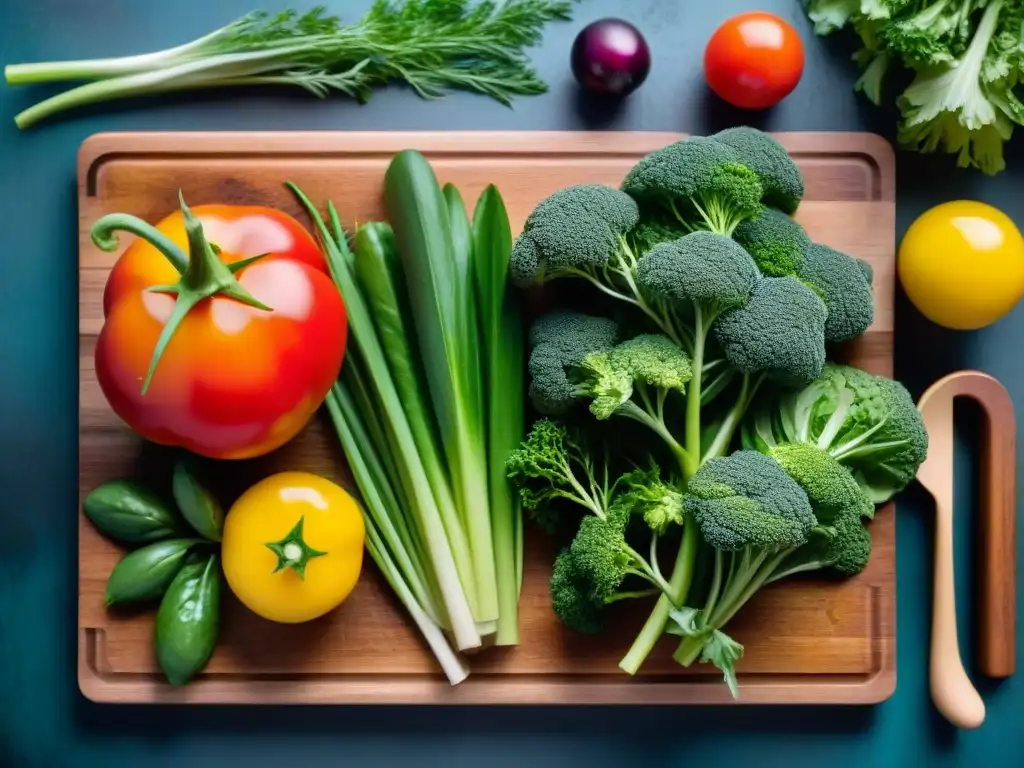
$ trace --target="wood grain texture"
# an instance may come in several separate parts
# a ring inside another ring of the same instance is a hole
[[[521,613],[521,645],[513,649],[488,649],[471,658],[473,675],[452,689],[370,562],[358,587],[343,607],[317,622],[295,627],[275,626],[251,614],[230,597],[225,602],[222,640],[205,673],[184,689],[172,690],[160,676],[151,648],[152,612],[112,616],[103,607],[104,582],[122,552],[80,516],[79,682],[86,697],[108,702],[681,704],[732,702],[715,669],[681,670],[671,659],[672,642],[667,637],[634,679],[617,668],[648,606],[622,606],[600,638],[582,637],[560,627],[546,597],[553,545],[533,532],[528,539]],[[191,205],[214,201],[271,204],[302,215],[283,182],[292,179],[318,204],[332,198],[347,224],[382,217],[381,193],[384,170],[395,151],[412,146],[428,156],[441,182],[455,182],[471,207],[488,182],[500,186],[516,232],[539,199],[568,184],[587,182],[617,183],[643,154],[681,137],[670,133],[416,133],[310,133],[100,134],[85,141],[79,156],[80,252],[80,498],[101,482],[122,475],[142,475],[163,488],[169,486],[168,450],[142,442],[111,412],[96,383],[92,351],[102,322],[101,291],[117,254],[98,251],[87,236],[91,224],[105,212],[124,211],[153,221],[174,210],[179,186]],[[886,699],[895,688],[895,627],[894,516],[888,507],[871,523],[875,555],[863,575],[843,583],[807,579],[766,589],[729,628],[748,650],[739,668],[742,703],[872,703]],[[875,271],[876,321],[866,335],[836,354],[878,374],[892,374],[894,247],[894,165],[890,146],[871,134],[778,134],[805,174],[808,194],[797,215],[814,239],[868,260]],[[207,466],[207,478],[227,505],[254,480],[280,469],[303,468],[351,485],[342,454],[325,420],[317,419],[293,442],[267,457],[217,466],[215,483]]]

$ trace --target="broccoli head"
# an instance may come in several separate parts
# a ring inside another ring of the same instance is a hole
[[[770,552],[776,552],[802,545],[817,522],[806,494],[797,483],[786,474],[777,462],[755,451],[739,451],[728,456],[709,459],[689,481],[683,507],[697,522],[704,539],[715,549],[728,552],[749,548]]]
[[[715,335],[728,360],[744,374],[762,373],[779,383],[798,385],[813,380],[820,374],[825,361],[825,342],[824,331],[827,315],[825,303],[808,287],[794,277],[762,278],[756,282],[746,305],[726,312],[718,320],[715,326]]]
[[[639,211],[636,202],[628,195],[610,186],[588,184],[572,186],[559,190],[540,202],[527,218],[512,250],[510,265],[511,278],[516,284],[526,285],[566,276],[590,276],[619,258],[625,245],[625,238],[639,220]]]
[[[636,279],[641,292],[652,299],[667,302],[692,302],[701,307],[705,314],[713,317],[723,310],[745,306],[759,276],[758,269],[750,255],[731,238],[702,230],[670,242],[662,243],[640,258],[638,265]]]
[[[760,403],[748,414],[742,427],[742,439],[745,447],[767,452],[784,443],[804,443],[817,446],[849,469],[870,500],[876,504],[886,501],[909,484],[927,455],[928,437],[920,414],[909,392],[899,382],[849,366],[828,362],[819,377],[801,389]]]
[[[839,518],[847,516],[872,518],[874,514],[874,505],[857,483],[851,472],[826,452],[812,445],[797,443],[785,443],[771,449],[769,454],[806,493],[819,523],[826,526],[831,525]]]
[[[736,229],[733,237],[750,253],[762,274],[769,277],[779,277],[789,275],[798,275],[803,264],[805,251],[811,246],[812,241],[802,226],[788,215],[777,209],[769,207],[763,207],[757,216],[741,223]]]
[[[763,193],[762,185],[754,171],[744,164],[738,153],[724,144],[706,137],[689,137],[650,153],[629,171],[620,188],[643,205],[659,205],[671,213],[686,227],[692,229],[706,229],[729,236],[738,224],[758,212]]]
[[[727,128],[711,137],[732,148],[742,162],[758,176],[763,188],[763,202],[788,214],[795,212],[804,195],[804,179],[799,169],[783,146],[769,134],[748,126]]]
[[[869,286],[873,286],[873,279],[874,275],[872,266],[866,261],[862,259],[856,258],[855,260],[858,267],[861,271],[869,285]]]
[[[584,634],[599,634],[603,628],[603,604],[595,601],[589,586],[582,577],[576,566],[570,549],[566,547],[557,555],[549,583],[549,589],[554,613],[569,628]]]
[[[612,319],[568,311],[558,311],[540,317],[531,324],[529,339],[532,348],[528,364],[530,379],[528,393],[531,403],[540,413],[550,416],[564,414],[585,396],[579,389],[580,368],[585,358],[594,353],[610,350],[618,339],[619,327]]]
[[[840,342],[855,338],[865,332],[874,320],[874,299],[871,282],[866,278],[863,263],[845,254],[820,244],[813,244],[807,250],[799,273],[800,277],[817,289],[828,309],[825,327],[826,342]]]

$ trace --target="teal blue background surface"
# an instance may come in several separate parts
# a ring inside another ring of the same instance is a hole
[[[585,0],[572,23],[552,27],[534,59],[552,89],[543,97],[518,101],[513,111],[472,94],[426,103],[398,86],[380,93],[365,107],[338,98],[324,103],[300,93],[201,94],[90,109],[19,134],[11,117],[48,89],[0,90],[0,564],[0,766],[392,766],[748,766],[958,766],[963,765],[1024,766],[1024,668],[1018,648],[1018,677],[1001,683],[979,679],[989,711],[980,731],[957,733],[934,713],[926,691],[932,509],[918,490],[908,491],[898,506],[898,686],[894,698],[878,707],[586,708],[176,708],[96,706],[79,695],[75,678],[77,405],[77,215],[74,192],[76,151],[87,135],[106,130],[275,129],[631,129],[703,132],[750,119],[770,130],[869,130],[892,139],[895,117],[854,95],[849,41],[815,39],[795,0]],[[0,61],[6,63],[127,54],[160,48],[189,40],[251,9],[256,0],[175,0],[3,0],[0,4]],[[705,91],[700,70],[703,45],[719,21],[755,6],[790,18],[805,40],[808,60],[804,79],[792,96],[769,115],[744,115],[725,108]],[[898,311],[897,373],[917,396],[934,377],[967,366],[999,376],[1019,404],[1024,403],[1023,309],[1018,309],[993,326],[976,333],[947,332],[924,321],[901,299]],[[569,43],[582,24],[608,14],[624,15],[645,31],[654,52],[649,82],[618,110],[579,95],[568,70]],[[994,178],[955,169],[949,157],[898,156],[898,235],[925,208],[949,198],[984,199],[1024,223],[1024,143],[1024,136],[1008,158],[1010,170]],[[974,554],[969,499],[978,469],[970,458],[975,414],[965,406],[957,416],[963,439],[958,454],[957,568],[962,649],[974,668],[971,590]],[[327,5],[352,21],[370,0],[334,0]]]

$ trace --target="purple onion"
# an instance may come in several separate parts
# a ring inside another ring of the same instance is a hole
[[[651,63],[649,47],[639,30],[627,21],[615,18],[605,18],[593,22],[580,31],[573,44],[571,55],[571,68],[576,79],[585,89],[599,93],[623,96],[632,92],[642,84],[648,75]]]

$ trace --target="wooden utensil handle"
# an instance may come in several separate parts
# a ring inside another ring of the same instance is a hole
[[[1004,388],[992,378],[987,386],[977,391],[977,399],[985,411],[983,442],[981,453],[984,476],[981,490],[982,530],[981,618],[980,669],[986,676],[998,678],[1012,676],[1015,666],[1015,597],[1016,577],[1015,568],[1016,518],[1015,461],[1015,417],[1012,401]]]
[[[954,725],[964,730],[979,727],[985,718],[985,705],[967,675],[960,657],[956,621],[953,540],[953,512],[951,499],[936,498],[935,549],[933,603],[930,661],[930,684],[934,705]]]

